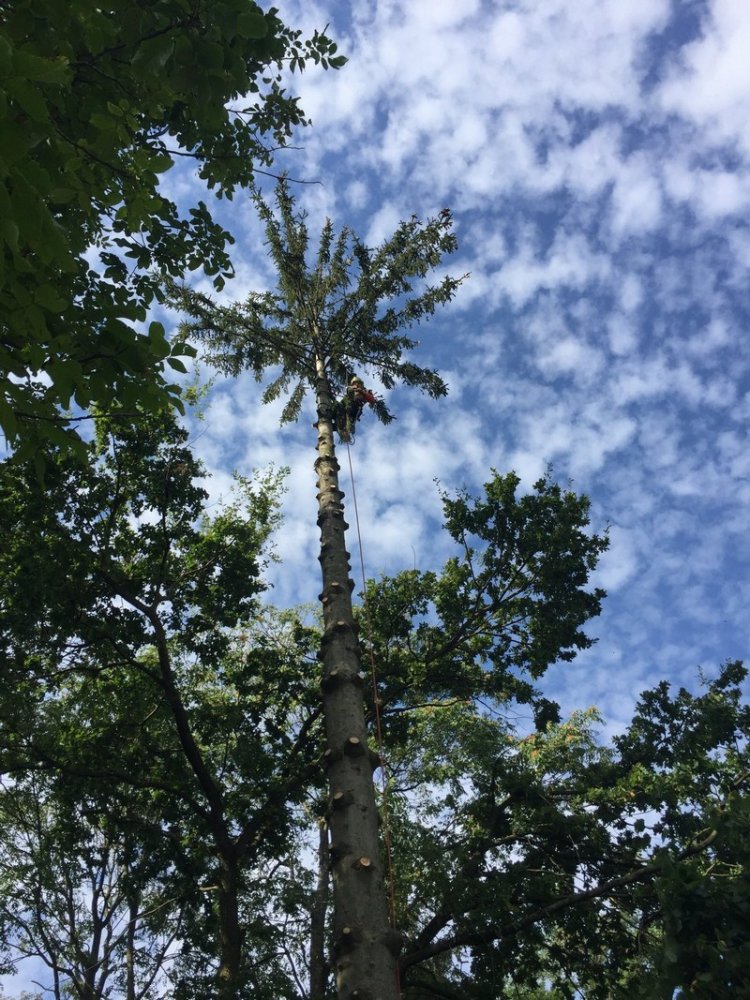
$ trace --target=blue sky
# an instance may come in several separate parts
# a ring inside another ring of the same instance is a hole
[[[750,253],[750,6],[733,0],[495,0],[356,0],[352,3],[276,0],[285,22],[311,30],[327,25],[350,63],[337,73],[312,69],[291,82],[313,124],[277,162],[294,178],[316,182],[297,189],[314,233],[327,215],[376,244],[403,218],[452,208],[460,246],[449,270],[472,273],[452,305],[420,330],[419,363],[442,370],[451,394],[438,402],[399,389],[388,396],[397,421],[385,428],[365,413],[352,451],[368,574],[437,568],[451,550],[439,529],[440,505],[437,487],[479,490],[492,469],[517,471],[527,488],[552,463],[556,478],[591,496],[594,529],[611,525],[611,545],[595,581],[609,591],[602,616],[588,628],[600,641],[573,663],[552,667],[542,686],[568,710],[598,705],[611,732],[628,722],[638,692],[664,678],[695,686],[700,664],[710,673],[725,659],[747,657],[750,614],[748,503],[750,497],[748,304]],[[311,409],[291,429],[278,427],[279,407],[259,405],[259,389],[250,378],[215,383],[194,447],[207,464],[214,500],[228,492],[233,467],[246,473],[271,462],[291,467],[272,600],[280,604],[313,601],[319,590]],[[218,213],[236,236],[237,279],[226,289],[225,301],[268,286],[272,277],[258,222],[241,197]],[[206,196],[183,165],[165,177],[166,189],[187,199]],[[349,499],[348,465],[342,456],[343,485]]]
[[[664,677],[695,685],[699,664],[710,672],[724,659],[745,656],[748,644],[748,374],[747,326],[750,75],[750,9],[731,0],[672,3],[660,0],[486,2],[413,1],[279,4],[285,21],[312,29],[327,25],[350,61],[338,74],[313,70],[292,81],[314,123],[278,161],[296,179],[312,182],[296,189],[314,233],[326,216],[353,228],[373,244],[388,236],[400,219],[452,208],[461,247],[449,270],[472,273],[452,305],[418,331],[420,363],[441,369],[450,386],[449,398],[435,402],[401,390],[388,397],[398,421],[385,428],[365,416],[353,453],[368,574],[437,566],[449,550],[439,531],[440,505],[434,478],[446,488],[480,489],[491,469],[517,471],[527,488],[551,463],[556,478],[591,496],[594,528],[610,524],[612,544],[596,580],[609,591],[603,615],[589,628],[600,642],[575,662],[552,668],[544,685],[568,710],[596,703],[614,729],[626,723],[638,692]],[[315,599],[317,574],[311,410],[296,427],[279,430],[276,407],[260,408],[255,384],[218,382],[195,446],[213,472],[212,491],[225,492],[233,465],[244,471],[271,461],[292,467],[273,600],[283,603]],[[235,299],[272,281],[259,225],[240,198],[224,218],[237,237],[237,277],[225,295]],[[187,174],[167,175],[174,190],[193,188]]]

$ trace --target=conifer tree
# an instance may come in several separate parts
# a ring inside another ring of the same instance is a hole
[[[306,393],[312,390],[316,400],[318,513],[324,630],[320,657],[323,667],[321,684],[327,746],[322,758],[328,777],[334,912],[334,955],[339,1000],[394,1000],[399,994],[396,969],[401,936],[390,926],[383,868],[379,856],[378,814],[372,779],[380,759],[368,745],[360,653],[352,610],[349,554],[346,549],[344,509],[334,437],[336,401],[360,366],[376,374],[386,389],[403,382],[438,398],[446,393],[446,385],[437,373],[408,361],[407,352],[417,344],[403,332],[452,298],[462,278],[446,277],[432,286],[424,280],[457,245],[448,209],[423,223],[415,216],[399,225],[393,235],[376,249],[370,249],[347,227],[336,233],[330,219],[323,227],[314,264],[307,265],[309,235],[304,214],[297,211],[287,182],[282,179],[275,190],[275,210],[259,195],[256,200],[279,281],[275,291],[251,294],[244,303],[223,307],[187,288],[172,288],[172,302],[192,317],[184,331],[204,343],[208,357],[229,375],[249,369],[260,382],[273,365],[281,369],[263,392],[266,403],[287,393],[282,421],[296,420]],[[382,399],[373,404],[378,417],[386,424],[393,418]]]

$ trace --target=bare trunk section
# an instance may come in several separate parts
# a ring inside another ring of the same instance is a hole
[[[318,457],[315,464],[318,480],[318,522],[321,534],[322,599],[324,627],[321,655],[323,663],[322,689],[327,741],[324,759],[329,781],[331,842],[330,849],[334,894],[334,954],[338,1000],[399,1000],[396,963],[401,937],[390,927],[379,844],[378,819],[372,773],[379,762],[367,743],[360,654],[352,612],[349,554],[346,550],[344,515],[333,436],[331,391],[322,359],[317,365]]]
[[[310,1000],[324,1000],[329,972],[325,943],[325,925],[328,906],[329,880],[328,823],[321,819],[319,833],[318,864],[318,880],[311,906],[310,939]]]
[[[219,853],[219,875],[218,896],[220,961],[217,977],[218,994],[219,1000],[234,1000],[239,996],[243,933],[239,923],[239,887],[240,879],[239,866],[236,857]]]
[[[140,893],[128,896],[128,912],[129,916],[126,943],[126,1000],[136,1000],[135,969],[135,963],[136,931],[139,913]]]

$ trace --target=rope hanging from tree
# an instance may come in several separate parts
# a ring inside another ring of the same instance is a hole
[[[347,442],[347,450],[360,560],[365,617],[368,645],[377,746],[380,762],[383,823],[382,827],[388,877],[388,895],[391,926],[396,929],[396,910],[395,887],[392,852],[392,843],[388,799],[388,782],[383,740],[377,675],[372,638],[372,625],[367,596],[365,566],[351,451]]]

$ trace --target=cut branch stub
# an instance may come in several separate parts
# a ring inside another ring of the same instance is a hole
[[[369,752],[367,747],[357,736],[350,736],[347,740],[344,746],[344,753],[350,756],[361,756]]]
[[[329,747],[322,753],[321,762],[323,767],[327,768],[342,759],[344,753],[340,750],[335,750]]]
[[[354,672],[350,670],[335,668],[325,675],[321,681],[321,686],[323,690],[327,692],[332,690],[337,686],[342,684],[349,683],[361,688],[364,682],[362,677],[359,672]]]
[[[334,531],[340,526],[345,530],[349,528],[349,524],[342,520],[343,507],[330,507],[318,514],[316,521],[317,525],[322,528],[325,522],[335,519]],[[347,552],[347,557],[350,555]]]
[[[337,954],[344,954],[354,948],[362,939],[362,934],[359,928],[345,926],[342,930],[336,943],[334,949]]]
[[[331,843],[329,847],[329,856],[331,864],[335,865],[345,857],[351,854],[351,849],[349,845],[342,841]]]
[[[340,471],[340,466],[338,460],[330,454],[320,456],[315,460],[314,465],[315,472],[320,476],[320,468],[325,467],[327,471],[331,470],[337,473]]]
[[[343,808],[352,804],[354,800],[353,794],[349,791],[338,790],[333,793],[330,799],[330,808],[331,810]]]

